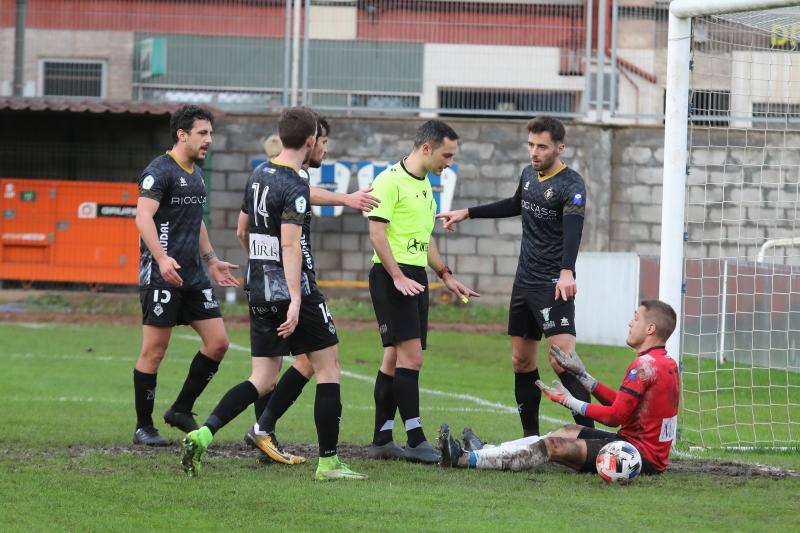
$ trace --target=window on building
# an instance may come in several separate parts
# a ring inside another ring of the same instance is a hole
[[[785,129],[790,123],[795,128],[800,122],[800,104],[792,103],[760,102],[762,103],[753,103],[753,127],[757,128],[774,129]]]
[[[41,60],[40,65],[40,77],[43,96],[75,97],[90,98],[101,98],[105,96],[105,63],[100,61],[53,60]]]
[[[692,116],[692,123],[697,126],[718,126],[725,127],[729,126],[730,118],[730,91],[716,90],[696,90],[692,92],[691,107],[690,112]]]
[[[572,91],[563,91],[499,89],[453,88],[439,88],[439,107],[444,110],[441,114],[445,116],[449,115],[492,116],[527,116],[533,113],[568,114],[575,112],[579,93]]]
[[[350,106],[356,108],[366,108],[377,111],[384,110],[392,110],[415,109],[419,107],[419,97],[411,95],[375,94],[350,94]]]

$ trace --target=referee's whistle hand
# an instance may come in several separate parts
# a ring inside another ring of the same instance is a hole
[[[423,293],[426,287],[412,279],[402,276],[399,277],[394,279],[394,285],[396,289],[404,295],[409,296],[413,296]]]

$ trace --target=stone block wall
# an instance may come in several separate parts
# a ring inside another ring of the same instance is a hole
[[[633,223],[646,202],[657,207],[659,203],[658,191],[648,187],[630,190],[619,199],[614,196],[616,179],[636,175],[613,168],[634,155],[638,158],[635,164],[646,169],[650,176],[660,175],[660,163],[655,153],[663,137],[660,129],[642,130],[636,140],[641,144],[639,152],[618,149],[616,138],[623,130],[599,126],[575,124],[567,126],[566,148],[563,159],[586,178],[588,206],[581,250],[630,250],[642,243],[649,254],[657,247],[658,234],[647,227],[644,232]],[[452,208],[457,209],[508,197],[515,191],[521,170],[528,164],[526,120],[491,121],[467,119],[448,119],[459,135],[458,180]],[[263,139],[276,131],[277,117],[273,115],[229,115],[220,118],[216,125],[212,152],[210,237],[220,254],[232,261],[245,262],[245,256],[234,235],[245,182],[254,159],[264,159]],[[461,225],[457,232],[447,234],[438,226],[435,233],[440,250],[460,279],[482,293],[487,301],[503,301],[510,292],[519,254],[521,226],[518,218],[494,220],[473,220]],[[312,228],[313,247],[320,278],[327,280],[366,280],[372,253],[367,231],[367,221],[361,214],[347,210],[338,218],[316,218]],[[420,119],[333,117],[328,159],[394,161],[407,154]],[[635,233],[636,238],[614,231],[615,212],[628,223],[618,231]],[[350,185],[351,192],[358,186],[354,175]],[[649,217],[657,223],[660,213]],[[635,207],[637,212],[629,212],[627,205]],[[615,211],[615,202],[622,206]]]

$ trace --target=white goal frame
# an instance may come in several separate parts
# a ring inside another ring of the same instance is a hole
[[[692,19],[699,16],[763,10],[800,5],[800,0],[673,0],[669,8],[664,148],[662,213],[660,255],[659,298],[675,308],[677,316],[676,333],[667,342],[668,353],[680,366],[681,352],[683,299],[684,287],[684,249],[685,215],[688,157],[688,129],[691,41]]]
[[[684,337],[684,296],[686,291],[685,254],[685,244],[688,238],[686,221],[687,180],[689,169],[689,117],[692,46],[692,24],[695,17],[719,15],[800,6],[800,0],[673,0],[669,7],[664,143],[663,190],[660,253],[659,298],[674,307],[677,315],[676,334],[672,335],[667,344],[668,353],[678,364],[682,381],[683,377],[682,353]],[[724,361],[725,325],[726,312],[722,311],[719,360]],[[722,295],[724,303],[727,296],[727,260],[724,264]],[[787,244],[771,240],[764,244],[761,253],[770,246]]]

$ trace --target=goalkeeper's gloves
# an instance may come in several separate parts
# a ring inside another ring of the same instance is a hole
[[[584,365],[578,354],[574,351],[568,354],[563,352],[558,346],[551,345],[549,353],[554,358],[558,365],[576,376],[585,389],[591,394],[597,386],[598,381],[587,373]]]
[[[535,384],[549,399],[556,403],[563,405],[569,409],[575,414],[585,415],[586,408],[588,403],[577,399],[557,380],[553,380],[553,386],[547,386],[540,380],[536,380]]]

